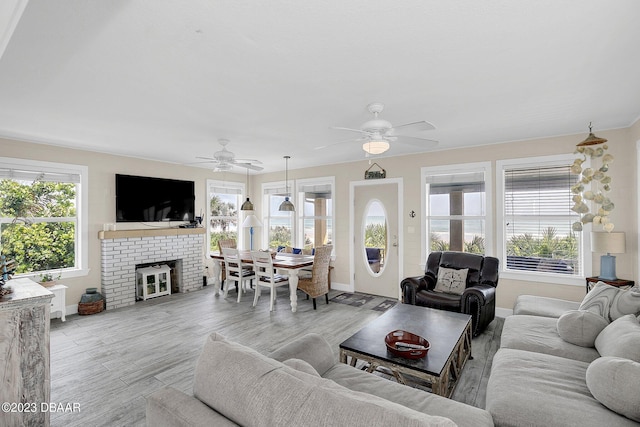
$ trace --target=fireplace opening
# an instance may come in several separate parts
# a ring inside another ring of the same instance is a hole
[[[160,276],[146,279],[151,282],[159,282],[156,291],[160,292],[152,297],[164,296],[173,293],[177,293],[181,292],[182,284],[182,260],[178,260],[170,260],[139,264],[135,265],[136,276],[135,297],[136,301],[147,299],[144,295],[149,295],[154,288],[147,283],[141,283],[143,274],[139,274],[140,270],[146,274],[161,273],[168,267],[167,277],[166,281],[170,283],[170,290],[164,288]],[[140,286],[149,286],[149,287],[143,290]]]

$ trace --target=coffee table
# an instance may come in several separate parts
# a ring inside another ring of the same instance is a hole
[[[372,372],[380,367],[389,369],[399,383],[408,384],[403,374],[409,375],[430,383],[432,393],[447,397],[451,396],[465,364],[471,355],[471,346],[472,332],[470,315],[405,304],[398,304],[340,344],[340,361],[346,364],[350,356],[350,365],[354,367],[359,359],[368,363],[367,371]],[[396,356],[387,350],[384,338],[388,333],[400,329],[416,334],[426,339],[432,345],[424,358],[414,360]]]

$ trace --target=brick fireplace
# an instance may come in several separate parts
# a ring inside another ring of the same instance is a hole
[[[135,290],[136,283],[135,271],[137,266],[159,264],[171,262],[175,269],[182,270],[172,272],[173,277],[179,278],[177,285],[178,292],[188,292],[202,288],[203,264],[203,253],[205,230],[201,228],[169,228],[163,229],[108,231],[99,231],[99,237],[101,241],[101,292],[106,300],[106,308],[111,309],[135,304],[136,299]]]

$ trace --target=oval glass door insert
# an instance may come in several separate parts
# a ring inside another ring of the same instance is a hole
[[[365,211],[363,225],[364,223],[364,242],[363,246],[364,250],[364,258],[368,266],[370,272],[375,275],[381,274],[384,269],[384,263],[387,246],[387,216],[384,207],[380,201],[375,199],[370,201]]]

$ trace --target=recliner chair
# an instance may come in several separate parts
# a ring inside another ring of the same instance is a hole
[[[499,268],[499,260],[493,257],[461,252],[431,252],[428,257],[424,276],[406,278],[401,282],[402,296],[403,303],[470,314],[472,318],[472,326],[473,336],[480,334],[495,317],[495,290],[498,284]],[[438,273],[440,267],[459,270],[468,268],[465,291],[460,295],[435,291]]]

